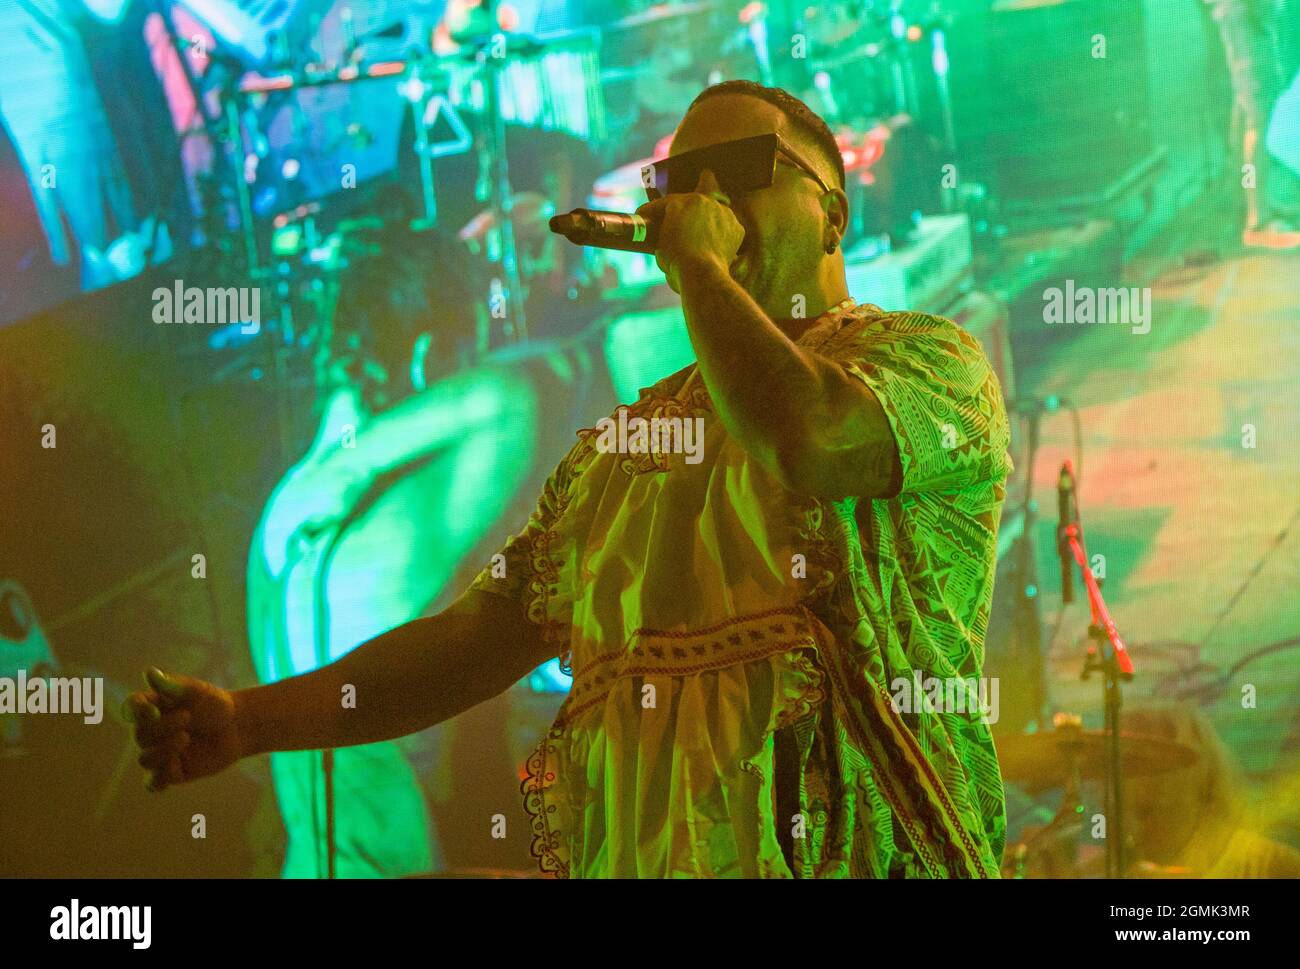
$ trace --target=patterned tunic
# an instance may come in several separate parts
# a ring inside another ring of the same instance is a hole
[[[474,588],[515,598],[574,673],[573,688],[529,763],[523,794],[532,821],[533,851],[543,870],[564,877],[997,877],[1005,833],[1004,797],[989,725],[974,705],[936,703],[927,691],[903,703],[894,685],[917,676],[962,684],[980,677],[996,559],[996,533],[1010,467],[1008,425],[1000,387],[977,341],[947,319],[848,304],[822,315],[797,342],[837,362],[878,396],[899,444],[902,486],[894,498],[824,500],[793,494],[748,456],[718,420],[703,382],[684,369],[642,392],[626,418],[703,418],[703,457],[668,452],[618,453],[598,445],[597,430],[585,430],[549,479],[530,522],[474,582]]]

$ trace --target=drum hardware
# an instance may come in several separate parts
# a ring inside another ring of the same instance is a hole
[[[411,76],[401,87],[402,94],[411,104],[416,142],[414,148],[418,160],[423,204],[424,208],[422,226],[431,228],[437,224],[436,192],[433,175],[433,159],[470,150],[473,142],[471,133],[442,92],[426,97],[425,83],[417,76]],[[445,117],[455,136],[447,142],[432,142],[428,136],[440,116]]]
[[[487,82],[483,85],[488,136],[486,166],[490,177],[488,201],[500,242],[499,258],[509,315],[504,328],[507,336],[517,343],[527,339],[524,284],[519,270],[513,209],[513,193],[510,185],[506,146],[506,120],[501,110],[501,79],[506,59],[495,55],[495,38],[489,38],[476,53],[476,61],[486,72]],[[496,0],[484,0],[484,6],[492,21],[496,22]],[[494,292],[492,310],[496,309],[496,296]]]
[[[451,98],[452,80],[445,59],[416,54],[406,60],[334,66],[313,64],[268,76],[247,75],[226,94],[224,110],[224,141],[237,152],[245,137],[240,120],[244,99],[285,93],[297,89],[403,77],[398,91],[412,105],[423,212],[416,229],[433,228],[438,220],[432,159],[469,150],[473,138]],[[524,287],[520,275],[509,213],[511,196],[505,164],[503,122],[497,107],[503,58],[488,56],[487,49],[495,40],[487,37],[473,54],[477,76],[490,71],[490,81],[482,83],[487,131],[483,149],[491,211],[501,214],[494,224],[500,241],[494,261],[500,262],[502,280],[495,287],[510,309],[506,330],[513,339],[526,339],[527,330],[523,312]],[[283,264],[275,270],[261,264],[257,241],[256,220],[247,178],[233,178],[240,231],[250,276],[282,286]],[[428,132],[441,116],[453,131],[451,140],[433,141]],[[530,38],[508,46],[531,53],[544,48]]]
[[[282,72],[271,75],[248,74],[239,82],[239,92],[245,94],[268,93],[335,84],[345,84],[359,81],[383,79],[401,75],[411,70],[412,62],[406,60],[377,62],[372,64],[347,64],[336,66],[309,64],[295,72]]]
[[[585,141],[603,141],[607,136],[597,33],[589,28],[534,36],[516,35],[480,35],[478,47],[468,47],[456,53],[439,55],[434,61],[448,78],[449,98],[456,106],[486,112],[486,94],[479,55],[486,54],[501,71],[500,108],[506,123],[562,131]]]
[[[1123,780],[1124,764],[1122,738],[1120,730],[1121,681],[1134,678],[1134,666],[1105,603],[1098,580],[1092,573],[1086,551],[1074,484],[1072,464],[1067,460],[1062,466],[1059,490],[1061,521],[1058,531],[1058,544],[1062,562],[1064,602],[1068,603],[1072,597],[1068,579],[1071,559],[1080,572],[1088,598],[1091,617],[1088,632],[1091,643],[1087,651],[1081,678],[1085,679],[1098,672],[1102,674],[1104,729],[1106,739],[1104,808],[1110,821],[1107,842],[1107,875],[1119,879],[1127,870],[1125,858]]]
[[[301,69],[268,76],[249,75],[240,82],[239,92],[246,95],[281,93],[299,89],[399,78],[398,93],[411,104],[419,165],[424,226],[433,227],[437,222],[437,207],[432,165],[432,159],[468,151],[472,146],[472,135],[448,96],[451,88],[450,76],[436,58],[413,53],[408,59],[362,63],[345,63],[338,66],[309,64]],[[436,142],[430,140],[429,133],[440,117],[445,119],[453,134],[452,139]]]
[[[1028,838],[1010,847],[1003,871],[1016,878],[1028,877],[1034,858],[1042,864],[1054,851],[1063,856],[1068,875],[1081,875],[1075,855],[1085,809],[1080,789],[1084,780],[1107,780],[1110,769],[1112,738],[1106,730],[1084,730],[1080,717],[1058,712],[1050,730],[1001,738],[996,744],[1003,777],[1031,792],[1063,788],[1061,803],[1051,820]],[[1148,735],[1125,733],[1117,738],[1123,750],[1123,768],[1129,777],[1152,776],[1189,767],[1199,759],[1196,751],[1184,744]],[[1108,809],[1107,856],[1107,877],[1120,877],[1111,871],[1114,838],[1122,837],[1122,827]],[[1141,862],[1136,870],[1139,877],[1153,877],[1142,875]]]
[[[512,343],[528,339],[525,305],[527,290],[518,244],[520,230],[515,213],[516,196],[510,181],[506,144],[507,121],[574,133],[582,137],[603,137],[604,123],[593,34],[589,31],[572,31],[540,37],[498,34],[456,37],[461,50],[431,60],[446,79],[446,97],[439,101],[440,109],[452,111],[470,105],[482,108],[483,130],[479,156],[480,168],[477,197],[487,203],[487,224],[490,236],[481,248],[499,269],[489,288],[489,318],[500,318],[499,310],[505,309],[504,333]],[[431,157],[454,152],[473,138],[465,125],[451,121],[452,113],[447,117],[460,140],[440,146],[429,146],[423,124],[416,123],[417,152],[426,200],[432,197]],[[496,23],[494,11],[488,8],[486,24]],[[426,205],[426,220],[430,220],[432,205]]]
[[[1000,738],[996,743],[1003,777],[1033,793],[1069,785],[1074,780],[1103,780],[1106,776],[1110,736],[1105,730],[1086,730],[1077,716],[1057,713],[1052,729]],[[1122,733],[1118,739],[1123,751],[1125,772],[1130,776],[1152,776],[1189,767],[1197,761],[1196,751],[1181,743],[1136,733]]]
[[[259,67],[285,58],[288,36],[307,20],[312,12],[320,6],[315,0],[181,0],[182,5],[207,27],[217,39],[247,66]]]

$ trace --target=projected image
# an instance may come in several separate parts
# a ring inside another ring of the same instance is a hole
[[[25,316],[57,300],[134,276],[147,264],[170,257],[178,217],[179,159],[176,135],[159,121],[166,116],[162,88],[151,67],[144,36],[145,6],[131,0],[15,0],[0,7],[0,24],[6,68],[0,80],[1,163],[4,185],[2,286],[0,290],[0,321]]]
[[[1274,0],[851,0],[804,4],[731,0],[0,0],[0,788],[0,876],[315,878],[1300,878],[1300,601],[1296,600],[1300,261],[1300,1]]]

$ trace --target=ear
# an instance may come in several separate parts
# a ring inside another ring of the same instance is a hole
[[[842,240],[847,231],[849,220],[849,207],[847,195],[842,189],[836,188],[822,196],[821,203],[828,222],[835,230],[838,238]]]

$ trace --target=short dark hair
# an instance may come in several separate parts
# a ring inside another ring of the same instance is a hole
[[[846,178],[843,159],[834,136],[827,124],[803,101],[781,88],[764,86],[750,80],[736,79],[722,82],[706,88],[698,95],[687,109],[687,113],[704,99],[729,94],[750,96],[764,101],[777,107],[797,128],[810,137],[832,164],[841,188],[846,186]]]

